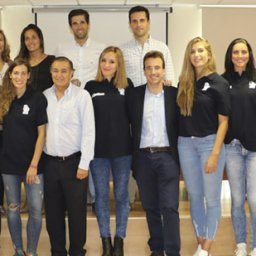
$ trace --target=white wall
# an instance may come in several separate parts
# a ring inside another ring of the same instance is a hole
[[[196,5],[177,6],[173,5],[173,13],[169,14],[169,36],[168,40],[170,49],[172,53],[176,80],[177,80],[181,70],[185,48],[189,40],[196,36],[202,36],[202,13],[201,9],[198,9]],[[32,11],[31,7],[4,7],[2,11],[1,20],[2,18],[1,27],[5,32],[11,47],[11,54],[12,58],[16,56],[18,52],[19,48],[20,33],[25,26],[30,23],[34,23],[34,15]],[[128,22],[126,19],[127,25],[127,32],[128,30]],[[154,24],[158,26],[160,24]],[[177,82],[175,80],[175,85]],[[152,19],[152,23],[154,22]]]
[[[193,38],[197,36],[202,36],[202,13],[201,9],[198,9],[196,5],[177,6],[173,5],[173,13],[170,15],[169,24],[170,29],[169,34],[169,46],[171,50],[173,59],[176,79],[177,81],[180,74],[183,62],[184,53],[188,42]]]
[[[1,20],[2,18],[1,27],[4,31],[11,48],[11,58],[14,58],[17,54],[19,49],[20,41],[20,36],[21,32],[25,26],[26,26],[30,23],[34,23],[34,15],[32,11],[31,7],[26,7],[21,6],[17,7],[5,7],[2,9]]]

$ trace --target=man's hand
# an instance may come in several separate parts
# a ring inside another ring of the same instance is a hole
[[[81,81],[78,79],[72,79],[71,82],[75,85],[79,87],[81,86]]]
[[[88,176],[88,170],[83,169],[79,168],[78,167],[76,178],[81,180],[87,178]]]
[[[163,83],[164,81],[164,86],[171,86],[172,84],[171,80],[164,80]]]

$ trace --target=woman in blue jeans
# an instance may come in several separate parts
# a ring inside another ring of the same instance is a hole
[[[8,225],[15,251],[15,256],[37,256],[37,247],[42,223],[41,210],[43,198],[43,179],[42,170],[39,165],[39,162],[44,144],[45,132],[45,125],[47,122],[47,117],[46,112],[47,102],[42,93],[34,91],[30,86],[29,82],[30,76],[30,66],[26,61],[16,59],[9,67],[4,77],[2,86],[0,90],[0,119],[3,124],[3,142],[0,166],[2,173],[8,208],[7,213],[8,221]],[[29,216],[27,226],[27,241],[26,254],[24,251],[22,237],[22,227],[20,215],[21,191],[21,184],[23,182],[25,187],[28,203]]]
[[[223,75],[228,81],[230,85],[231,101],[231,113],[228,132],[225,140],[226,146],[226,167],[231,190],[232,202],[232,220],[236,238],[237,247],[235,253],[236,256],[247,256],[246,241],[247,234],[246,227],[245,200],[247,199],[249,205],[251,221],[251,256],[256,256],[256,117],[256,70],[254,64],[254,58],[251,46],[244,38],[237,38],[230,43],[227,50],[225,58],[225,71]]]
[[[94,107],[96,131],[95,152],[95,157],[90,166],[96,193],[95,202],[95,209],[102,240],[103,252],[102,256],[123,256],[123,240],[126,235],[126,230],[129,211],[129,205],[128,184],[131,165],[131,140],[130,135],[129,122],[126,108],[125,95],[127,87],[132,85],[131,81],[126,77],[123,55],[120,49],[116,47],[108,47],[100,54],[98,69],[96,79],[87,83],[85,88],[88,90],[92,97]],[[114,246],[112,246],[110,228],[109,197],[109,184],[110,170],[113,177],[116,212],[116,228],[114,242]]]
[[[186,185],[190,198],[190,208],[191,216],[197,239],[198,247],[193,256],[208,256],[216,233],[221,213],[220,200],[222,178],[225,160],[225,155],[223,143],[228,126],[228,116],[230,109],[228,86],[227,81],[217,74],[214,57],[210,45],[207,40],[197,37],[190,41],[186,49],[183,66],[180,78],[178,91],[177,102],[180,109],[178,146],[181,167]]]

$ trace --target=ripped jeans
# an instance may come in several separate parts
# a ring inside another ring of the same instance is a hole
[[[216,171],[211,173],[207,173],[204,171],[204,167],[212,150],[215,140],[216,134],[203,137],[178,137],[178,148],[181,168],[183,173],[184,179],[190,198],[190,211],[193,224],[197,237],[202,237],[209,240],[213,240],[215,236],[221,214],[221,203],[220,203],[222,179],[225,161],[225,148],[223,145],[218,161],[218,165]]]
[[[37,251],[37,247],[42,225],[42,216],[41,214],[43,198],[43,174],[39,174],[38,177],[39,179],[37,183],[31,184],[27,184],[25,180],[26,176],[2,174],[7,202],[8,208],[7,215],[8,221],[8,225],[15,251],[20,253],[23,251],[22,232],[22,227],[20,214],[21,194],[21,183],[24,182],[25,189],[27,198],[27,203],[29,212],[27,226],[27,248],[26,252],[35,256]]]

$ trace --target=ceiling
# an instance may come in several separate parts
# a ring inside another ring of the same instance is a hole
[[[34,6],[67,5],[96,5],[138,5],[136,4],[145,5],[158,5],[156,4],[165,5],[176,5],[191,4],[195,4],[226,5],[256,5],[256,0],[106,0],[67,0],[0,0],[0,7],[5,6],[12,6],[23,5]]]

